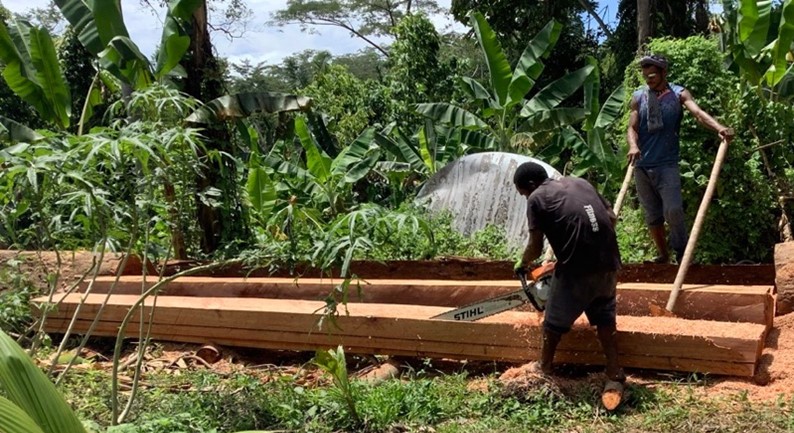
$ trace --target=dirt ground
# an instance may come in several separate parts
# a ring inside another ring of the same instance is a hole
[[[144,368],[149,371],[172,371],[177,374],[186,368],[207,368],[224,375],[237,371],[254,372],[265,379],[283,374],[296,375],[308,383],[322,380],[320,374],[302,367],[311,359],[311,354],[225,348],[220,348],[220,354],[214,354],[198,346],[179,344],[160,344],[156,353],[148,354]],[[782,394],[786,395],[794,391],[794,313],[775,317],[774,326],[767,337],[765,347],[756,376],[751,379],[724,377],[713,377],[705,381],[706,385],[700,388],[705,395],[722,395],[745,391],[748,398],[755,401],[773,400]],[[504,364],[501,380],[507,385],[507,390],[541,386],[553,393],[565,393],[568,388],[581,385],[583,380],[594,385],[603,383],[604,378],[597,367],[584,372],[562,367],[562,374],[551,383],[545,378],[538,378],[529,366],[512,366]],[[20,261],[19,267],[37,287],[47,287],[47,274],[57,267],[57,259],[54,254],[37,255],[33,253],[25,253]],[[90,252],[78,252],[61,255],[60,290],[66,289],[92,267],[93,257]],[[634,370],[628,370],[628,383],[647,384],[664,381],[665,373]],[[377,359],[359,358],[357,364],[350,367],[359,376],[370,376]],[[99,273],[103,275],[113,275],[117,270],[122,257],[112,255],[105,260]],[[108,361],[101,343],[94,350],[81,354],[105,365]],[[5,264],[10,259],[20,257],[16,251],[0,250],[0,264]],[[140,273],[141,265],[140,260],[133,260],[127,263],[126,273]],[[451,371],[460,371],[462,365],[458,362],[447,362]],[[479,363],[469,363],[464,367],[476,373]],[[494,363],[489,363],[483,369],[493,371]],[[444,361],[439,361],[437,369],[443,372]],[[679,375],[668,375],[680,379],[685,376]],[[400,360],[410,365],[411,360]],[[478,386],[475,379],[471,386]],[[768,269],[764,268],[763,273],[767,275]]]

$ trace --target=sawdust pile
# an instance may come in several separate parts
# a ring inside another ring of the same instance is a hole
[[[539,369],[537,362],[531,362],[520,366],[508,369],[500,375],[499,380],[503,387],[502,392],[503,396],[510,396],[522,401],[529,400],[538,396],[554,396],[559,398],[586,395],[599,396],[607,379],[603,373],[590,373],[586,377],[570,378],[558,375],[551,376],[543,374]]]
[[[774,327],[767,336],[766,345],[759,363],[758,369],[755,377],[751,379],[726,378],[717,380],[714,385],[707,388],[706,393],[730,393],[746,391],[750,399],[757,400],[774,400],[780,395],[789,395],[794,389],[794,312],[783,316],[776,317],[774,321]]]

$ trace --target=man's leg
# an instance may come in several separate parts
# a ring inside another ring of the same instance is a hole
[[[616,325],[612,324],[613,325],[599,326],[597,328],[597,334],[607,361],[606,364],[606,374],[609,379],[614,381],[621,382],[625,382],[625,375],[619,364],[618,359],[617,332]]]
[[[543,340],[540,363],[541,369],[545,374],[553,374],[553,361],[556,350],[563,334],[544,326]]]
[[[669,227],[670,237],[670,245],[676,255],[676,260],[680,263],[682,257],[685,250],[688,239],[681,188],[680,171],[678,165],[661,167],[658,172],[659,178],[658,190],[663,202],[663,211],[664,219],[667,223]]]
[[[666,230],[664,224],[658,224],[660,225],[649,226],[649,232],[658,252],[658,256],[654,261],[657,263],[669,263],[669,256],[667,248]]]
[[[584,310],[582,303],[587,301],[576,295],[577,278],[556,272],[552,275],[551,288],[545,309],[543,325],[543,344],[542,344],[540,365],[543,372],[549,374],[553,372],[552,365],[556,349],[563,335],[568,332],[576,319],[581,315]]]
[[[618,352],[616,322],[616,299],[617,271],[611,271],[593,275],[589,281],[594,297],[589,306],[585,309],[585,313],[591,325],[597,326],[597,334],[606,358],[606,374],[610,380],[621,382],[625,380],[625,376],[618,362]]]
[[[658,176],[657,169],[651,169],[637,168],[635,171],[635,183],[639,201],[645,213],[645,221],[649,229],[650,236],[658,252],[658,257],[653,261],[660,262],[669,262],[669,256],[667,249],[666,235],[664,225],[663,203],[662,198],[656,188]]]

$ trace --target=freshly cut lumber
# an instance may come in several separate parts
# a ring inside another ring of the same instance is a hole
[[[348,302],[423,305],[458,307],[520,289],[518,280],[379,280],[353,280],[347,290]],[[771,328],[774,316],[775,301],[772,286],[744,286],[689,284],[682,287],[675,312],[680,318],[736,322],[745,322],[763,324]],[[325,279],[190,277],[182,277],[166,284],[160,294],[174,296],[222,297],[321,300],[333,293],[341,300],[342,294],[337,287],[343,282],[338,279]],[[624,283],[618,285],[618,315],[650,316],[649,305],[664,305],[670,293],[670,284]],[[139,276],[122,276],[114,288],[115,277],[98,277],[91,288],[91,293],[108,293],[112,288],[113,294],[134,294],[154,285],[155,279],[144,280]],[[83,283],[82,290],[86,290],[89,283]]]
[[[500,360],[522,362],[538,359],[541,339],[538,315],[533,312],[508,311],[476,322],[439,321],[428,318],[445,311],[445,307],[390,304],[369,304],[351,303],[340,307],[334,326],[328,318],[320,321],[325,302],[294,300],[161,296],[157,299],[151,338],[162,340],[290,350],[312,350],[343,345],[348,352],[440,358]],[[618,320],[618,341],[622,366],[742,376],[752,376],[763,346],[764,325],[679,319],[620,316]],[[138,297],[133,295],[112,295],[100,314],[100,307],[107,296],[91,293],[77,315],[74,331],[85,333],[97,317],[94,335],[115,336],[123,319]],[[594,330],[580,323],[562,339],[556,358],[557,362],[579,364],[604,364],[604,359]],[[72,294],[63,298],[58,309],[49,312],[45,328],[49,332],[64,332],[76,310],[80,295]],[[140,312],[136,311],[123,335],[136,338]],[[149,299],[143,309],[144,317],[149,317],[154,299]],[[46,298],[38,298],[35,303],[46,303]]]

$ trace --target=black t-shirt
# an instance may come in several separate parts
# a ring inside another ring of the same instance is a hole
[[[583,179],[570,177],[557,180],[548,179],[528,197],[527,216],[530,230],[541,230],[547,238],[557,258],[557,270],[577,274],[596,272],[617,271],[620,267],[620,256],[614,228],[610,218],[612,212],[609,205],[590,183]]]

